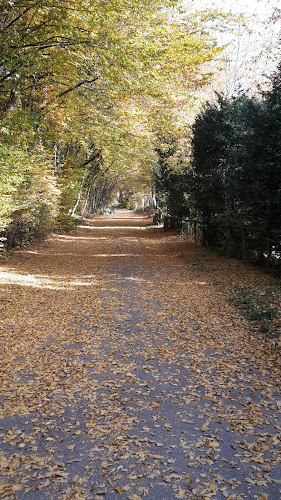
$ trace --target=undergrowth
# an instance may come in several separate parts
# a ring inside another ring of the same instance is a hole
[[[280,281],[279,279],[253,267],[247,266],[239,261],[223,257],[216,252],[205,247],[197,247],[192,244],[186,246],[186,251],[178,255],[179,258],[183,259],[186,265],[189,265],[196,269],[211,281],[220,294],[233,303],[238,310],[262,332],[267,336],[273,339],[279,339],[279,345],[281,345],[281,321],[280,298]]]
[[[278,322],[280,319],[280,312],[276,304],[279,291],[277,287],[271,286],[255,288],[249,286],[247,287],[235,287],[229,294],[229,298],[248,320],[255,322],[259,327],[261,331],[272,337],[277,337],[280,333],[278,327]]]

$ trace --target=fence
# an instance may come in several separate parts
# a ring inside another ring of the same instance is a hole
[[[277,272],[281,272],[281,229],[268,230],[265,228],[239,224],[233,225],[210,223],[206,224],[197,220],[187,219],[181,220],[174,217],[164,216],[164,230],[173,229],[181,231],[189,238],[193,241],[202,245],[223,251],[227,256],[241,259],[245,262],[249,262],[273,269]]]

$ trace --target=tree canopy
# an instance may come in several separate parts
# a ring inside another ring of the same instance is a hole
[[[234,256],[245,256],[246,233],[251,258],[263,259],[271,254],[280,255],[281,181],[281,157],[280,142],[281,120],[281,65],[271,79],[271,88],[254,98],[244,95],[229,98],[219,93],[215,102],[206,102],[192,125],[192,134],[191,149],[186,147],[181,157],[177,156],[177,170],[169,165],[169,159],[173,158],[176,140],[173,136],[166,138],[167,148],[160,151],[155,176],[158,204],[167,215],[181,219],[186,216],[200,223],[203,228],[205,243],[221,248]]]
[[[196,119],[191,131],[188,125],[194,115],[197,91],[212,79],[212,62],[222,51],[210,33],[221,18],[224,29],[234,18],[217,11],[192,9],[192,0],[183,10],[177,0],[116,0],[95,1],[91,0],[2,0],[0,23],[0,165],[0,222],[2,238],[8,237],[10,246],[44,235],[51,229],[72,227],[74,217],[102,210],[112,199],[112,193],[119,191],[122,200],[132,205],[141,197],[157,196],[159,207],[178,217],[194,213],[208,221],[238,219],[247,223],[258,222],[269,227],[276,226],[279,212],[279,159],[278,140],[280,115],[279,76],[272,79],[273,88],[261,98],[219,96],[218,101],[207,103]]]
[[[0,214],[2,228],[15,219],[28,220],[27,225],[33,224],[33,212],[41,212],[44,205],[44,217],[61,220],[69,214],[74,215],[98,209],[107,204],[113,188],[118,183],[126,189],[129,181],[144,190],[151,186],[151,167],[156,162],[155,143],[159,123],[169,128],[176,120],[177,111],[188,97],[202,65],[213,58],[219,50],[215,41],[202,30],[202,23],[206,21],[206,14],[183,16],[177,1],[173,0],[136,1],[124,0],[98,2],[91,0],[46,0],[2,0],[0,24],[0,106],[1,112],[0,135],[1,145],[0,160],[2,165],[0,182],[3,199]]]

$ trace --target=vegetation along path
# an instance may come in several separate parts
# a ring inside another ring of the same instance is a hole
[[[146,229],[149,220],[143,216],[119,210],[116,214],[99,216],[84,221],[78,230],[70,234],[53,236],[43,243],[17,252],[1,269],[1,337],[0,498],[33,499],[88,499],[171,500],[175,498],[194,499],[239,499],[278,500],[280,496],[280,401],[277,394],[279,381],[277,351],[269,348],[271,344],[248,323],[225,297],[223,290],[217,284],[219,275],[224,285],[234,275],[242,280],[254,272],[241,263],[216,256],[210,259],[209,269],[200,249],[180,236],[155,228]]]

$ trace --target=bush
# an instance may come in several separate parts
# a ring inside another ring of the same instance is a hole
[[[55,222],[54,227],[55,232],[59,233],[60,232],[69,232],[76,229],[77,225],[81,222],[81,218],[77,216],[72,216],[68,214],[61,212],[60,212],[56,218]]]
[[[279,310],[276,303],[276,296],[278,296],[278,290],[271,287],[263,288],[259,289],[243,288],[235,288],[230,294],[230,299],[234,304],[243,314],[246,318],[258,324],[261,331],[270,334],[271,332],[271,324],[279,315]]]

